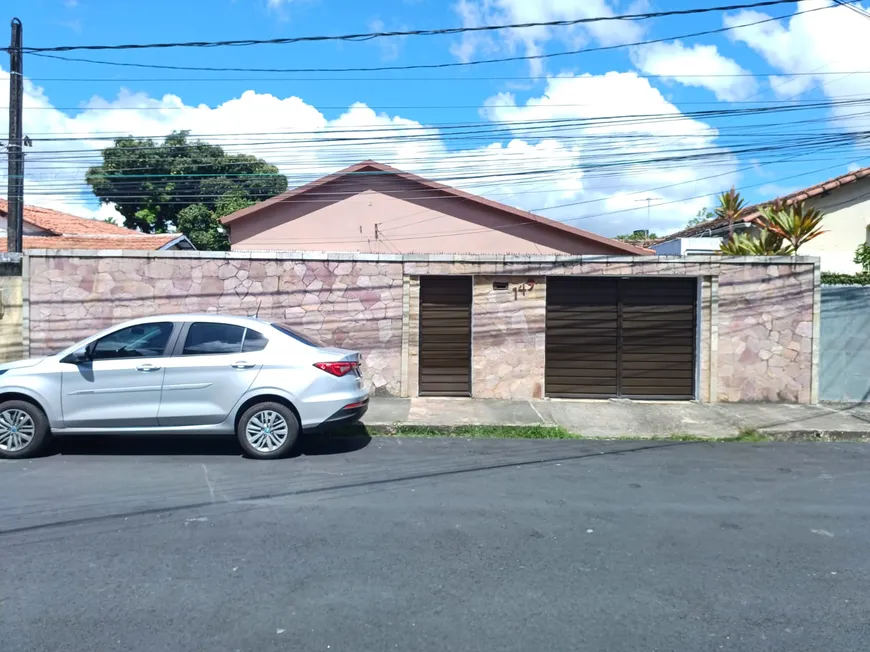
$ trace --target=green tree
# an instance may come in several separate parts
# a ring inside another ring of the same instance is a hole
[[[737,191],[732,187],[729,191],[721,193],[719,197],[719,204],[713,211],[717,218],[723,218],[728,221],[729,229],[729,241],[733,235],[734,222],[738,219],[745,209],[745,201]]]
[[[220,251],[229,250],[230,246],[227,231],[220,222],[220,218],[247,207],[255,203],[238,190],[232,190],[219,198],[215,203],[215,209],[211,210],[206,204],[199,203],[186,206],[178,214],[176,224],[178,230],[184,233],[198,250],[215,250]]]
[[[870,245],[863,243],[857,247],[853,261],[856,264],[860,264],[862,268],[861,275],[870,276]]]
[[[826,232],[821,229],[821,224],[824,214],[816,208],[805,207],[803,202],[786,207],[778,204],[761,207],[760,216],[753,221],[759,230],[757,235],[746,233],[732,233],[728,239],[724,240],[720,248],[721,252],[726,255],[796,255],[801,246]],[[859,263],[860,247],[854,262]]]
[[[112,146],[102,151],[103,163],[88,170],[86,181],[103,203],[114,203],[124,218],[125,226],[147,233],[183,232],[199,249],[229,248],[226,234],[218,219],[238,209],[279,194],[287,189],[287,181],[277,168],[251,155],[227,154],[221,147],[201,141],[189,141],[187,131],[174,132],[159,145],[151,139],[117,138]]]
[[[816,208],[806,207],[802,202],[787,207],[776,204],[764,207],[760,209],[765,229],[777,235],[790,244],[791,253],[796,255],[801,246],[825,233],[820,227],[824,214]]]
[[[227,233],[220,224],[213,211],[203,204],[193,204],[183,208],[177,215],[177,229],[185,234],[197,249],[202,250],[224,251],[229,250],[230,246]]]
[[[763,229],[757,237],[746,233],[734,233],[729,240],[724,241],[720,247],[721,252],[726,255],[750,256],[755,255],[787,255],[791,253],[789,246],[785,244],[781,237]]]
[[[703,223],[713,219],[717,216],[713,211],[708,208],[704,207],[697,212],[696,216],[690,219],[687,224],[687,228],[695,226]]]
[[[617,235],[615,239],[631,244],[642,246],[646,243],[659,237],[654,233],[649,232],[645,230],[636,230],[630,234]]]

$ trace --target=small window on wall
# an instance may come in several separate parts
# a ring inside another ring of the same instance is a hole
[[[865,229],[865,244],[869,246],[870,246],[870,225],[868,225]]]

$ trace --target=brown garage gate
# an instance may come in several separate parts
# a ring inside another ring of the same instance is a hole
[[[627,397],[632,398],[693,399],[695,394],[696,304],[697,288],[695,279],[644,278],[549,277],[547,283],[545,395],[552,397],[583,398]]]
[[[471,327],[472,305],[472,278],[468,276],[425,276],[420,278],[420,301],[419,392],[420,396],[471,396]]]

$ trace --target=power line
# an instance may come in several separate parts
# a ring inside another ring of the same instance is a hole
[[[27,111],[181,111],[186,110],[197,111],[201,106],[161,106],[145,105],[143,106],[58,106],[28,107]],[[803,103],[815,103],[819,100],[798,101],[794,97],[785,99],[729,101],[697,101],[679,102],[680,105],[689,106],[752,105],[756,105],[765,103],[797,105]],[[368,105],[364,107],[373,111],[388,110],[426,110],[481,109],[481,104],[423,105]],[[576,108],[598,106],[590,103],[548,103],[542,106],[549,108]],[[512,104],[486,104],[484,108],[491,109],[503,108],[512,109],[524,109],[523,105]],[[317,105],[317,110],[352,110],[353,106],[343,105]],[[837,95],[838,100],[844,100],[865,97],[861,94],[857,94]],[[9,106],[0,106],[0,110],[7,110]],[[217,110],[221,107],[207,107],[211,110]],[[854,73],[844,73],[849,76]]]
[[[325,82],[348,81],[382,81],[397,82],[466,81],[470,82],[491,81],[531,81],[540,80],[541,76],[530,76],[457,76],[387,77],[261,77],[148,77],[144,78],[98,77],[81,78],[67,77],[28,77],[31,82],[93,83],[98,82],[129,83],[136,82],[193,82],[238,81],[242,82],[259,81],[308,81]],[[793,72],[789,73],[775,71],[760,73],[747,72],[739,73],[679,74],[680,78],[763,78],[773,76],[782,77],[821,76],[830,76],[848,74],[870,74],[870,70],[855,70],[835,72]],[[634,76],[644,79],[672,79],[675,75],[647,74],[631,71]],[[573,80],[594,80],[596,77],[574,77]]]
[[[560,27],[622,20],[637,21],[664,17],[689,15],[765,7],[786,4],[795,4],[799,0],[761,0],[752,3],[618,15],[586,17],[577,19],[447,28],[398,31],[386,31],[338,35],[323,35],[265,39],[251,39],[212,41],[173,42],[138,44],[100,45],[78,45],[24,48],[25,53],[65,52],[74,51],[138,50],[145,49],[234,47],[245,46],[287,44],[306,42],[345,41],[365,41],[386,37],[432,36],[531,28],[538,27]]]
[[[797,11],[792,14],[762,19],[752,22],[685,34],[623,44],[593,47],[561,52],[526,55],[488,59],[430,64],[415,64],[388,66],[337,68],[249,68],[227,67],[183,66],[110,61],[64,56],[43,52],[29,51],[34,56],[69,61],[124,67],[172,70],[223,72],[255,72],[284,73],[365,72],[422,69],[436,69],[473,66],[485,64],[547,59],[587,53],[613,50],[628,47],[633,47],[728,32],[742,28],[780,20],[794,16],[829,9],[836,5],[826,5],[819,7]]]
[[[451,237],[459,235],[470,235],[489,232],[494,228],[504,231],[531,226],[527,223],[513,223],[484,228],[449,232],[441,232],[418,234],[402,237],[390,237],[393,242],[407,239]],[[759,183],[741,186],[738,190],[742,191],[823,171],[842,167],[842,163],[834,166],[773,180],[767,180]],[[595,214],[559,220],[564,223],[568,223],[626,213],[642,209],[644,207],[633,207],[635,208],[622,209]],[[656,205],[656,207],[675,204],[718,195],[722,191],[718,190],[714,192],[662,202]],[[302,242],[296,239],[291,241],[274,240],[273,244],[288,244],[294,242]],[[548,208],[534,209],[535,210],[547,210],[562,207],[560,206],[552,206]],[[339,240],[318,240],[315,242],[339,242]],[[356,240],[349,240],[349,242],[356,242]]]
[[[428,174],[430,179],[455,184],[462,181],[469,187],[475,180],[484,185],[509,183],[514,186],[532,182],[540,185],[540,178],[546,175],[581,172],[585,178],[630,175],[635,168],[642,169],[652,165],[658,172],[672,165],[681,169],[689,160],[697,170],[705,163],[726,164],[738,154],[755,154],[757,163],[789,162],[798,156],[802,157],[815,152],[832,153],[834,147],[850,146],[854,144],[855,134],[845,138],[829,138],[812,141],[798,148],[791,145],[748,148],[738,151],[712,147],[706,152],[698,152],[691,149],[677,150],[678,157],[666,151],[655,152],[655,156],[634,159],[598,160],[593,158],[586,162],[567,155],[569,165],[560,167],[536,168],[504,173],[504,156],[483,162],[492,165],[501,164],[497,170],[488,170],[479,163],[473,166],[452,164],[447,168],[436,169],[436,175]],[[144,195],[134,194],[144,179],[155,179],[175,185],[177,196],[195,198],[220,197],[222,193],[211,195],[201,193],[183,194],[185,184],[197,183],[196,179],[216,177],[249,178],[287,176],[275,174],[258,175],[230,173],[219,174],[138,175],[134,174],[104,175],[105,178],[122,179],[114,181],[116,188],[129,187],[131,192],[118,194],[118,198],[133,199]],[[77,181],[56,181],[40,184],[40,194],[51,195],[77,193],[85,185]],[[347,177],[389,177],[398,173],[377,171],[363,172],[346,173]],[[312,193],[320,198],[336,196],[345,197],[357,194],[356,190],[339,192],[319,191]],[[298,176],[299,184],[310,180],[310,173]],[[418,193],[409,191],[408,196],[422,196],[423,192]],[[862,132],[864,139],[870,137],[870,132]],[[415,171],[421,174],[426,173],[415,166]],[[646,191],[651,192],[661,188],[651,188]],[[539,159],[548,162],[552,159]]]
[[[859,6],[856,6],[847,2],[843,0],[832,0],[837,4],[846,7],[863,16],[866,18],[870,19],[870,12],[865,11],[864,9]]]
[[[839,107],[862,107],[870,103],[870,96],[850,99],[828,99],[796,104],[792,103],[769,106],[754,106],[731,109],[711,109],[682,112],[616,115],[581,118],[552,118],[536,120],[512,120],[466,123],[437,123],[399,126],[385,125],[365,127],[319,129],[315,131],[253,132],[230,134],[189,134],[190,138],[214,138],[245,137],[244,146],[266,145],[271,143],[251,139],[260,136],[282,135],[288,138],[282,142],[299,146],[321,145],[325,143],[359,144],[371,144],[379,141],[396,142],[398,136],[407,140],[424,139],[439,140],[460,137],[490,137],[497,134],[516,136],[540,132],[539,137],[546,137],[559,131],[588,127],[616,126],[621,128],[644,126],[673,122],[711,120],[732,116],[749,116],[800,112]],[[131,138],[146,139],[165,138],[166,134],[151,136],[135,136],[118,132],[109,136],[96,133],[85,136],[67,136],[41,139],[41,133],[32,134],[34,142],[57,142],[124,139]],[[57,153],[80,151],[91,152],[93,148],[82,150],[56,149]],[[151,144],[126,149],[151,149]],[[629,137],[629,134],[613,134],[613,137]],[[358,134],[375,134],[364,138],[359,138]],[[518,106],[516,110],[521,111],[526,107]],[[789,125],[800,123],[792,120]],[[668,137],[664,134],[656,137]]]

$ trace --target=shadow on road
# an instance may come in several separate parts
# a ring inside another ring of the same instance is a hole
[[[161,456],[176,456],[180,455],[241,457],[243,453],[236,438],[232,436],[196,436],[72,435],[56,437],[46,454],[51,455]],[[363,449],[372,441],[365,427],[361,425],[343,429],[341,433],[314,433],[303,435],[290,457],[347,454]]]

